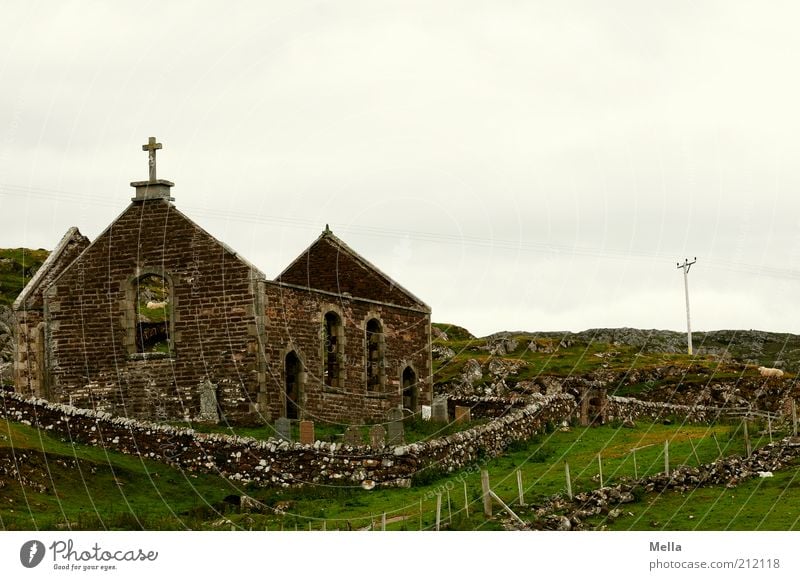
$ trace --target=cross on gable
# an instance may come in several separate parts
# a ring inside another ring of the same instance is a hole
[[[149,178],[150,182],[157,182],[156,171],[156,151],[163,148],[162,143],[157,143],[155,137],[149,137],[148,143],[142,146],[142,150],[148,152]]]

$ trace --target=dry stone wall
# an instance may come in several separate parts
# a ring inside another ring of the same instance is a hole
[[[645,418],[656,420],[661,420],[669,417],[678,416],[689,422],[712,422],[733,413],[736,409],[730,408],[705,406],[699,405],[682,405],[659,402],[645,401],[632,398],[609,396],[607,404],[608,421],[619,420],[635,420]]]
[[[18,394],[0,391],[0,416],[41,429],[57,437],[71,442],[105,447],[112,450],[162,461],[183,469],[216,474],[234,480],[262,485],[286,486],[324,483],[372,488],[376,486],[410,486],[415,475],[427,469],[445,472],[457,470],[487,457],[498,455],[512,443],[526,440],[545,429],[547,425],[570,417],[576,410],[574,398],[564,395],[554,395],[486,424],[442,438],[384,449],[373,449],[367,446],[353,447],[318,441],[311,446],[272,439],[265,441],[220,434],[200,434],[191,430],[135,420],[37,399],[26,399]]]

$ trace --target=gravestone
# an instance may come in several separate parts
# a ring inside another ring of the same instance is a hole
[[[314,421],[304,420],[299,422],[299,437],[300,443],[305,444],[313,444],[315,441],[315,436]]]
[[[282,417],[276,420],[275,425],[276,436],[280,439],[291,442],[292,441],[291,432],[291,422],[287,417]]]
[[[383,449],[386,445],[386,429],[381,425],[374,425],[370,430],[370,444],[373,449]]]
[[[422,420],[428,421],[431,420],[432,409],[431,406],[427,405],[422,405],[421,408],[421,416]]]
[[[442,422],[446,423],[449,422],[448,410],[447,405],[447,397],[436,397],[433,402],[432,409],[432,420],[438,422]]]
[[[363,444],[362,435],[360,427],[356,426],[349,426],[346,430],[344,434],[343,441],[345,445],[356,446],[360,446]]]
[[[403,411],[399,408],[394,408],[389,410],[388,417],[388,445],[390,446],[401,445],[405,443],[404,436]]]
[[[471,412],[469,407],[457,406],[455,408],[455,422],[461,421],[468,422],[471,420]]]
[[[204,422],[208,422],[219,423],[219,418],[216,390],[216,386],[207,380],[200,385],[200,420]]]

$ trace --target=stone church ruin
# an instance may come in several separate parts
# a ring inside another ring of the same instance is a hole
[[[430,308],[345,244],[326,227],[322,234],[273,281],[174,207],[170,181],[157,178],[155,159],[161,145],[152,137],[143,149],[149,153],[149,180],[130,183],[136,192],[127,208],[93,242],[71,227],[13,304],[17,328],[14,367],[16,390],[22,394],[126,416],[159,420],[262,422],[280,418],[348,422],[384,420],[390,409],[403,407],[414,413],[432,402]]]

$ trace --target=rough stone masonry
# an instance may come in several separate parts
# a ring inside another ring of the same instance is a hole
[[[155,154],[160,145],[153,139],[144,147],[151,159],[149,180],[131,183],[137,192],[126,209],[92,242],[71,227],[14,304],[17,332],[14,372],[17,392],[118,415],[156,420],[185,420],[267,422],[281,417],[341,422],[380,421],[391,408],[404,407],[415,413],[432,402],[430,328],[430,308],[336,237],[328,228],[274,281],[175,208],[171,190],[174,184],[155,176]]]

